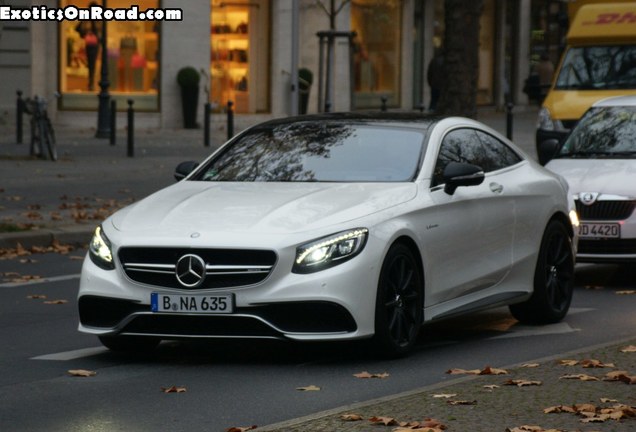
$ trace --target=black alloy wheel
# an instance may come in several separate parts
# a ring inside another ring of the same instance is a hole
[[[374,342],[378,345],[381,354],[390,357],[398,357],[407,354],[413,347],[417,339],[422,322],[423,312],[423,280],[419,266],[414,255],[408,247],[400,243],[396,243],[389,250],[382,265],[377,292]]]
[[[534,277],[534,292],[528,301],[510,306],[510,310],[514,317],[523,322],[534,324],[545,324],[558,322],[567,314],[573,295],[575,257],[570,236],[564,224],[553,220],[548,225],[543,236]]]

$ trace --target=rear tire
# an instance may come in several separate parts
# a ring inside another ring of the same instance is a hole
[[[128,336],[99,336],[100,342],[107,348],[113,351],[125,353],[140,354],[152,352],[159,344],[162,340],[151,337]]]
[[[526,302],[510,305],[510,311],[515,318],[522,322],[532,324],[546,324],[558,322],[567,314],[573,296],[574,269],[575,259],[571,239],[567,229],[562,222],[553,220],[548,225],[543,235],[534,276],[534,291],[531,297]]]
[[[416,343],[423,320],[423,280],[419,266],[414,255],[408,247],[400,243],[396,243],[389,250],[382,265],[377,290],[375,320],[375,334],[373,342],[382,355],[386,357],[400,357],[408,354]]]

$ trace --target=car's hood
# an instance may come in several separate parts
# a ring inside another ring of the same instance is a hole
[[[292,233],[320,228],[356,219],[408,201],[415,197],[417,188],[413,183],[232,183],[217,182],[182,181],[150,196],[138,203],[116,213],[112,219],[113,226],[120,231],[178,233],[197,231],[204,232],[255,232],[263,234]]]
[[[563,176],[569,184],[571,193],[592,192],[636,197],[636,186],[633,181],[636,176],[636,160],[630,159],[555,159],[547,163],[546,168]]]

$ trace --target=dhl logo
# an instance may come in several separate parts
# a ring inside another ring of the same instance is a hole
[[[636,23],[636,12],[628,12],[624,13],[604,13],[598,14],[595,21],[588,21],[581,23],[584,25],[600,25],[615,24],[632,23]]]

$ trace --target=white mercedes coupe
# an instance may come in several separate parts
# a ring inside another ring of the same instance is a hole
[[[572,297],[578,222],[566,181],[543,168],[498,133],[476,121],[457,117],[443,118],[401,113],[338,113],[273,120],[254,126],[236,136],[200,164],[184,161],[174,173],[180,181],[112,215],[96,229],[83,266],[78,299],[81,332],[97,335],[105,346],[114,350],[151,350],[163,339],[204,338],[274,338],[298,341],[330,341],[372,338],[384,356],[403,356],[413,348],[423,323],[506,304],[515,318],[528,323],[553,323],[566,316]]]

